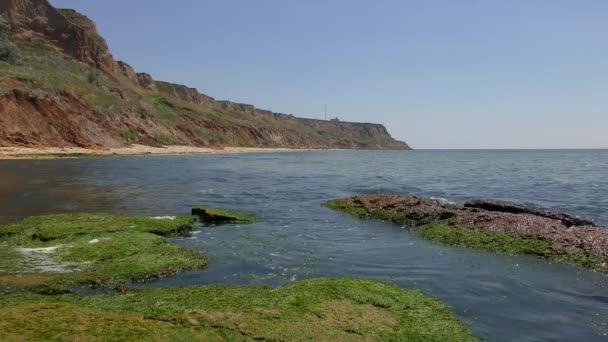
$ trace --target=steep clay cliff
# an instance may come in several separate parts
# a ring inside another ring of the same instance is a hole
[[[187,86],[154,80],[150,74],[135,71],[128,63],[114,60],[105,41],[97,32],[94,22],[73,10],[56,9],[45,0],[0,0],[0,13],[11,23],[11,39],[22,49],[23,61],[19,66],[0,62],[0,145],[111,147],[128,145],[135,142],[152,145],[181,144],[200,146],[234,146],[324,148],[408,149],[407,144],[394,140],[382,125],[374,124],[304,119],[259,109],[252,105],[217,100]]]

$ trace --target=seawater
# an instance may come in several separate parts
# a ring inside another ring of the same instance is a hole
[[[608,150],[551,150],[547,151],[342,151],[215,155],[122,157],[73,159],[0,161],[0,222],[8,222],[26,216],[60,212],[115,212],[158,215],[188,213],[191,206],[208,205],[240,209],[256,213],[260,219],[252,225],[198,226],[192,236],[175,241],[210,256],[209,268],[193,271],[142,286],[169,286],[217,283],[280,285],[290,281],[314,277],[366,277],[394,282],[405,288],[418,288],[450,305],[458,316],[467,322],[476,336],[492,341],[599,341],[608,339],[608,275],[590,271],[577,266],[551,262],[538,257],[505,255],[445,246],[420,239],[397,225],[373,221],[360,221],[320,206],[325,200],[358,194],[381,193],[412,194],[452,201],[471,199],[499,199],[568,212],[608,224]]]

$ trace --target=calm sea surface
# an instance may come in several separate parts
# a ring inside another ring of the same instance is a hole
[[[571,212],[608,225],[608,150],[589,151],[343,151],[221,155],[124,157],[53,160],[0,161],[0,222],[6,222],[26,216],[60,212],[96,211],[153,214],[157,215],[188,213],[191,207],[202,204],[246,210],[257,214],[260,220],[252,225],[197,228],[192,237],[176,240],[181,245],[198,250],[210,256],[210,264],[207,270],[189,272],[144,286],[158,286],[214,283],[279,285],[293,280],[323,276],[355,276],[388,280],[406,288],[419,288],[449,304],[470,326],[476,336],[492,341],[600,341],[608,339],[608,275],[595,273],[579,267],[551,262],[536,257],[503,255],[443,246],[419,239],[397,225],[371,221],[360,221],[320,206],[324,200],[357,194],[378,193],[413,194],[456,201],[470,199],[500,199]]]

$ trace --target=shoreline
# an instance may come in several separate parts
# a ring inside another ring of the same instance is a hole
[[[50,159],[107,156],[130,156],[153,155],[176,155],[199,154],[229,154],[252,153],[268,153],[285,152],[308,151],[324,151],[330,149],[315,149],[307,148],[303,149],[285,148],[234,147],[213,148],[205,147],[198,147],[182,145],[170,145],[158,147],[143,145],[134,144],[129,147],[105,148],[96,149],[75,147],[0,147],[0,160],[37,159]]]

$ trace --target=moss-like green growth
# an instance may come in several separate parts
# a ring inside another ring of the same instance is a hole
[[[126,141],[131,142],[137,142],[139,139],[137,130],[132,128],[127,128],[129,129],[124,130],[121,135]]]
[[[201,218],[202,221],[206,223],[243,223],[241,224],[253,223],[256,217],[248,213],[235,210],[207,207],[196,207],[192,209],[192,215],[195,215]]]
[[[414,232],[427,239],[439,242],[445,244],[471,248],[488,250],[494,252],[516,254],[528,254],[542,256],[554,260],[580,265],[597,271],[608,272],[608,267],[606,260],[586,254],[582,250],[577,254],[565,254],[555,250],[551,242],[542,240],[532,239],[524,239],[509,233],[477,231],[461,227],[450,225],[444,221],[412,228]]]
[[[0,340],[11,340],[18,336],[24,339],[69,339],[75,336],[88,340],[112,339],[121,340],[135,339],[140,340],[267,340],[368,341],[372,340],[413,341],[475,341],[468,330],[455,316],[447,306],[417,290],[404,290],[394,285],[378,281],[359,279],[317,279],[295,282],[276,289],[265,287],[235,287],[215,285],[190,287],[131,290],[123,294],[109,294],[81,297],[70,295],[48,297],[28,294],[0,297]]]
[[[550,254],[552,249],[552,242],[530,239],[523,239],[511,234],[498,232],[491,232],[477,231],[451,225],[444,221],[426,225],[413,228],[413,231],[422,237],[445,244],[479,249],[483,249],[495,252],[518,254],[530,254],[544,256]]]
[[[324,206],[328,208],[344,212],[359,218],[367,218],[370,214],[368,210],[362,207],[354,206],[350,204],[343,200],[331,200],[323,203]]]
[[[0,226],[0,238],[6,249],[2,253],[12,257],[0,263],[0,272],[7,274],[41,274],[52,275],[51,279],[45,281],[38,285],[99,285],[130,280],[141,281],[169,275],[188,269],[206,267],[207,258],[195,252],[178,246],[167,240],[165,236],[181,235],[191,230],[194,220],[192,216],[170,216],[158,217],[103,214],[62,214],[33,217],[28,218],[18,223]],[[13,269],[8,268],[5,264],[13,265]]]
[[[396,222],[396,218],[393,212],[387,210],[377,209],[373,210],[369,210],[361,206],[357,206],[352,204],[347,201],[338,199],[339,200],[334,200],[326,201],[323,206],[336,210],[341,211],[361,219],[373,219],[385,221],[389,221]]]

